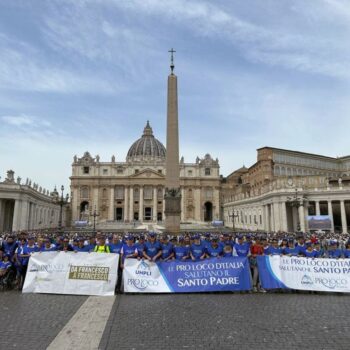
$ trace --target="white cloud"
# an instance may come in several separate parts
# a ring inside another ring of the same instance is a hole
[[[322,36],[317,35],[320,27],[315,26],[313,31],[296,27],[292,29],[280,27],[270,28],[265,24],[254,23],[239,17],[234,9],[235,5],[224,10],[219,7],[207,2],[199,1],[171,0],[166,1],[152,0],[139,1],[135,0],[122,1],[110,0],[113,5],[138,14],[154,16],[180,23],[193,31],[199,36],[209,36],[223,40],[227,40],[240,49],[242,55],[252,61],[281,66],[305,72],[315,73],[343,79],[350,79],[350,52],[348,45],[344,45],[342,38]],[[325,1],[338,13],[349,12],[349,6],[343,2],[334,0],[320,0],[321,2]],[[326,15],[329,9],[317,7],[317,2],[310,7],[302,0],[302,11],[306,12],[312,7]],[[350,29],[350,22],[344,22],[343,25],[347,33]],[[281,12],[281,16],[286,16],[289,9],[285,6],[286,14]]]
[[[1,120],[10,125],[18,127],[25,127],[30,126],[34,128],[43,126],[45,127],[49,127],[51,126],[51,122],[47,120],[34,116],[27,115],[25,114],[20,114],[22,115],[15,116],[11,116],[9,115],[0,117]]]
[[[116,87],[109,82],[94,74],[85,74],[84,70],[74,69],[69,69],[67,66],[63,68],[55,62],[49,60],[39,51],[28,44],[1,34],[0,37],[0,48],[1,52],[0,69],[0,88],[8,90],[14,89],[15,90],[45,92],[72,93],[87,93],[91,92],[98,93],[112,93],[116,91]]]

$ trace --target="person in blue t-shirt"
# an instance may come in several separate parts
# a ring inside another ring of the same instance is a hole
[[[266,236],[262,236],[261,239],[261,241],[263,249],[263,255],[268,255],[269,246],[270,246]]]
[[[136,246],[134,242],[134,238],[132,235],[128,235],[126,238],[126,243],[124,243],[121,249],[121,268],[123,268],[125,259],[133,258],[137,258],[137,250]]]
[[[299,255],[300,255],[304,256],[305,254],[304,253],[306,249],[305,241],[304,236],[303,238],[302,236],[298,238],[296,246],[299,250]]]
[[[293,256],[298,256],[299,254],[299,248],[296,247],[294,242],[294,238],[289,238],[288,241],[288,246],[283,249],[283,253],[284,255]]]
[[[10,258],[11,257],[7,254],[6,253],[0,261],[0,277],[3,277],[8,273],[9,269],[12,265],[11,261],[9,260]]]
[[[345,248],[343,252],[344,259],[345,257],[346,259],[350,258],[350,240],[348,240],[345,244]]]
[[[96,237],[94,236],[90,236],[88,239],[88,243],[86,245],[88,253],[89,252],[94,252],[96,244]]]
[[[161,246],[160,242],[156,240],[156,235],[154,232],[150,232],[148,236],[148,240],[145,244],[144,248],[143,255],[147,260],[152,261],[156,261],[162,254]]]
[[[27,243],[19,254],[19,256],[21,260],[21,285],[20,289],[23,286],[27,271],[29,259],[32,254],[38,251],[38,247],[35,245],[35,241],[34,237],[28,237],[28,241]]]
[[[165,233],[162,237],[161,242],[161,247],[162,251],[161,260],[164,261],[168,261],[172,259],[174,257],[173,244],[169,242],[168,237]]]
[[[206,237],[202,240],[201,239],[202,244],[206,247],[210,245],[211,243],[211,235],[208,231],[207,234],[206,232],[204,236]]]
[[[315,257],[317,258],[321,258],[324,257],[324,250],[321,246],[320,242],[318,241],[317,240],[314,244]]]
[[[306,246],[306,250],[304,252],[305,257],[311,258],[315,258],[317,254],[313,247],[312,243],[310,242],[306,242],[305,245]]]
[[[242,257],[246,257],[249,255],[250,251],[250,243],[248,242],[244,242],[243,237],[243,235],[239,235],[237,241],[237,242],[234,246],[237,256]]]
[[[327,254],[328,258],[335,258],[337,259],[342,257],[342,250],[338,248],[338,244],[337,241],[331,240],[330,242],[330,246],[329,246]]]
[[[200,236],[197,234],[196,233],[193,237],[193,242],[190,247],[190,254],[191,258],[193,261],[201,259],[205,259],[206,255],[206,249],[204,245],[205,244],[202,244],[200,240]]]
[[[189,247],[186,246],[185,242],[184,237],[180,236],[179,239],[179,244],[175,245],[174,248],[174,256],[176,260],[185,260],[189,258]]]
[[[57,250],[55,245],[52,244],[50,239],[48,238],[44,238],[43,243],[43,244],[40,249],[40,252],[46,252],[55,251]]]
[[[6,255],[10,256],[10,260],[11,262],[13,258],[16,250],[18,246],[18,242],[15,241],[13,236],[11,235],[7,237],[7,238],[2,244],[2,249]]]
[[[138,255],[137,259],[139,260],[143,258],[144,258],[143,254],[145,246],[145,237],[142,233],[138,238],[136,245],[138,251]]]
[[[209,258],[219,258],[223,256],[223,248],[220,244],[219,246],[218,238],[217,236],[213,236],[211,240],[211,244],[210,245],[206,247],[207,254]],[[225,245],[231,245],[229,244],[225,243],[227,244]]]
[[[77,252],[89,252],[89,248],[84,244],[84,239],[82,238],[76,238],[77,242],[78,245],[73,247],[74,251]]]
[[[282,248],[278,246],[278,240],[277,238],[273,238],[271,241],[271,244],[268,249],[266,253],[268,255],[281,255],[283,252]]]
[[[120,254],[121,250],[121,249],[123,245],[118,236],[119,235],[114,235],[109,243],[109,245],[110,253],[119,254]]]

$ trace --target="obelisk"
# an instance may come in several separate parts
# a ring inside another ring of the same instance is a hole
[[[174,59],[173,55],[175,51],[172,48],[169,52],[171,53],[171,72],[168,78],[167,112],[167,129],[166,152],[166,168],[165,191],[165,228],[168,234],[180,234],[181,198],[179,171],[180,173],[179,162],[179,143],[178,120],[178,108],[177,85],[177,78],[173,71],[174,71]]]

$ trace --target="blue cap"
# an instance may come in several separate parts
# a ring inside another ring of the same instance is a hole
[[[337,241],[333,240],[331,240],[330,243],[330,245],[337,245]]]
[[[179,239],[178,237],[179,242],[183,242],[184,241],[184,237],[183,236],[179,236]]]
[[[28,240],[35,240],[34,236],[30,236],[29,235]]]
[[[241,234],[239,234],[238,237],[238,239],[243,239],[243,235]]]
[[[149,232],[148,236],[149,235],[151,237],[155,237],[156,236],[155,232]]]
[[[139,237],[139,239],[145,239],[145,237],[142,233]]]
[[[289,238],[288,241],[290,243],[294,243],[294,238]]]
[[[307,242],[306,241],[305,246],[308,247],[312,246],[312,242]]]
[[[200,239],[200,235],[198,234],[194,234],[193,237],[193,239]]]
[[[126,236],[126,240],[133,240],[133,236],[130,234]]]
[[[211,235],[208,231],[206,234],[205,232],[205,237],[210,237]]]

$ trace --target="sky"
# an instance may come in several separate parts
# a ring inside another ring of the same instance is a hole
[[[156,137],[165,144],[166,118],[166,87],[170,61],[168,49],[175,48],[175,72],[178,77],[180,143],[180,154],[188,163],[209,153],[220,161],[221,173],[225,176],[243,165],[250,166],[256,161],[256,149],[265,146],[283,148],[336,157],[350,155],[350,0],[220,0],[214,1],[181,0],[0,0],[0,174],[3,180],[9,168],[24,179],[28,178],[51,191],[54,185],[68,187],[73,155],[81,157],[85,151],[100,156],[101,161],[109,161],[114,154],[117,161],[124,161],[130,145],[141,136],[148,119]]]

